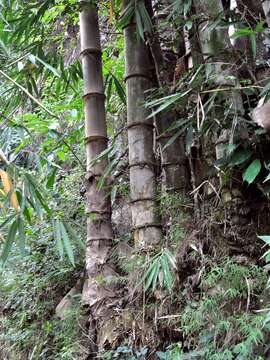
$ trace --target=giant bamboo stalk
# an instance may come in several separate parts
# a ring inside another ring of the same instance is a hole
[[[86,200],[87,228],[86,253],[86,263],[87,279],[84,285],[83,294],[83,303],[90,307],[89,331],[90,341],[93,345],[91,351],[94,352],[97,350],[95,345],[98,341],[97,335],[99,325],[108,313],[109,307],[115,295],[112,285],[109,285],[109,280],[114,273],[113,269],[109,266],[108,261],[112,245],[113,235],[111,220],[111,207],[110,198],[105,187],[100,189],[98,183],[107,165],[107,159],[103,158],[99,163],[93,163],[93,161],[107,146],[107,133],[104,100],[105,100],[102,70],[102,64],[100,38],[97,9],[93,2],[81,2],[80,22],[81,42],[81,53],[84,84],[84,100],[85,122],[87,169],[86,179],[87,183]]]
[[[203,14],[200,23],[199,29],[199,34],[202,50],[206,65],[206,74],[208,78],[212,80],[215,86],[227,87],[231,88],[231,92],[227,91],[223,98],[227,101],[227,105],[231,110],[232,117],[228,118],[231,122],[233,116],[236,120],[238,116],[242,116],[244,112],[243,101],[240,91],[234,90],[234,87],[239,85],[235,57],[230,40],[227,26],[220,21],[214,29],[209,26],[209,21],[215,21],[224,10],[222,0],[207,1],[209,0],[200,0],[194,2],[194,4],[197,14]],[[224,136],[224,130],[221,134],[220,138],[228,140],[228,136]],[[229,133],[226,129],[225,132]]]
[[[130,189],[131,203],[132,221],[134,232],[135,245],[139,247],[147,247],[151,245],[159,243],[161,239],[161,230],[159,220],[157,200],[156,202],[157,189],[155,171],[155,161],[153,147],[153,120],[147,116],[150,114],[144,105],[147,96],[146,91],[152,87],[151,77],[149,53],[146,46],[136,33],[136,28],[135,19],[132,20],[124,30],[125,42],[126,78],[127,100],[127,113],[130,175]],[[124,7],[128,6],[129,0],[124,0]]]
[[[270,2],[269,0],[265,0],[262,5],[263,7],[263,9],[267,23],[270,28]]]
[[[186,193],[189,187],[189,176],[187,166],[187,160],[185,152],[185,136],[180,136],[172,143],[168,146],[165,146],[173,135],[173,133],[167,130],[177,121],[177,114],[173,111],[169,111],[169,112],[156,115],[155,123],[157,134],[157,141],[160,149],[161,157],[162,177],[164,186],[166,190],[175,191]],[[164,93],[164,95],[168,95],[169,92],[170,76],[172,64],[166,62],[163,56],[157,31],[154,31],[154,33],[148,36],[148,42],[151,52],[156,74],[157,84]],[[151,19],[154,18],[154,14],[151,0],[146,0],[145,4]],[[179,34],[181,35],[180,46],[182,50],[181,56],[185,56],[185,47],[183,34],[179,29]],[[172,4],[168,1],[164,1],[164,6],[168,7]]]
[[[216,135],[216,158],[219,159],[226,155],[224,144],[237,140],[245,140],[248,135],[245,122],[241,121],[244,114],[244,106],[241,92],[234,87],[239,87],[239,83],[237,69],[235,54],[232,50],[232,46],[230,40],[227,26],[220,21],[214,29],[209,26],[209,23],[216,21],[224,10],[222,0],[214,0],[209,2],[208,0],[199,0],[194,2],[197,14],[204,14],[200,22],[199,31],[199,35],[203,54],[206,65],[206,74],[209,80],[212,80],[214,86],[222,87],[228,90],[224,93],[219,95],[224,102],[225,108],[214,110],[213,116],[217,117],[222,125]],[[221,185],[223,186],[222,193],[222,198],[225,199],[229,190],[223,185],[222,172],[219,173]],[[237,183],[232,183],[227,186],[237,188]],[[229,110],[229,114],[224,114],[226,110]],[[238,131],[235,131],[236,127]]]

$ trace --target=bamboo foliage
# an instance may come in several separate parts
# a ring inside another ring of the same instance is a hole
[[[135,245],[139,247],[147,247],[151,245],[159,243],[161,239],[161,231],[158,212],[158,208],[156,200],[157,191],[157,187],[155,175],[155,161],[153,147],[153,120],[149,117],[149,113],[144,104],[146,100],[146,92],[152,87],[151,76],[151,66],[148,49],[143,41],[136,33],[136,25],[135,20],[133,17],[124,30],[125,44],[126,78],[127,100],[127,113],[129,153],[130,179],[130,187],[132,222],[134,233]],[[128,7],[130,1],[124,0],[124,8]]]

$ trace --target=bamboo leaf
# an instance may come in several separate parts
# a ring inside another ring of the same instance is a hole
[[[101,160],[107,157],[114,149],[114,144],[112,144],[112,145],[108,147],[104,150],[96,157],[91,161],[91,166],[93,166]]]
[[[1,256],[1,261],[3,266],[4,266],[7,260],[11,250],[13,243],[14,243],[18,227],[18,222],[16,218],[15,220],[10,227],[7,237],[7,239],[5,242],[3,250]]]
[[[43,60],[40,58],[36,56],[35,55],[35,59],[43,65],[44,65],[44,67],[53,73],[56,77],[60,78],[61,75],[58,70],[54,68],[54,67],[47,63]]]
[[[163,254],[160,259],[162,271],[164,276],[164,284],[167,289],[167,290],[171,291],[172,287],[173,281],[172,275],[169,267],[168,260],[166,254]]]
[[[123,28],[127,26],[130,22],[133,16],[134,16],[135,10],[135,1],[133,0],[131,0],[127,6],[124,10],[124,11],[120,19],[117,24],[117,28]]]
[[[264,183],[270,180],[270,172],[264,180],[263,183]]]
[[[230,164],[234,166],[237,165],[239,165],[243,163],[251,157],[252,153],[250,150],[242,150],[235,152],[232,156],[231,161],[230,159]]]
[[[25,238],[26,240],[25,229],[24,222],[21,216],[18,219],[18,226],[19,242],[19,246],[21,254],[24,255],[25,253]]]
[[[72,265],[75,267],[75,263],[73,251],[68,234],[64,225],[63,222],[59,221],[60,225],[61,233],[61,237],[63,241],[63,245],[69,259]]]
[[[177,270],[176,258],[175,257],[168,248],[167,250],[166,248],[165,253],[166,255],[169,261],[169,262],[174,269]]]
[[[251,45],[253,57],[254,59],[256,58],[257,48],[256,40],[256,36],[255,34],[251,34],[250,37],[251,41]]]
[[[63,259],[64,250],[62,241],[61,236],[61,230],[59,221],[58,219],[53,222],[54,232],[54,236],[56,243],[57,249],[59,253],[61,259]]]
[[[32,221],[31,216],[31,214],[29,208],[25,207],[24,211],[23,209],[23,214],[27,220],[30,225],[31,225],[31,219]]]
[[[44,199],[42,195],[38,189],[39,186],[35,180],[32,176],[32,175],[28,173],[29,174],[25,174],[25,176],[28,181],[30,185],[29,189],[32,196],[33,201],[36,205],[36,208],[38,208],[38,204],[37,206],[38,202],[48,214],[50,216],[52,215],[52,211],[47,204]],[[38,213],[40,213],[40,209],[39,208]]]
[[[47,181],[46,186],[47,188],[52,190],[54,186],[55,180],[57,169],[58,168],[54,167]]]
[[[186,0],[188,1],[184,1],[184,10],[183,8],[184,12],[184,16],[185,18],[188,13],[190,9],[192,4],[192,0]]]
[[[143,32],[147,32],[148,34],[152,34],[153,30],[153,26],[152,21],[146,8],[145,5],[144,1],[138,1],[136,4],[136,9],[139,14],[140,20],[141,18],[142,28]]]
[[[65,227],[69,234],[72,238],[73,239],[76,241],[81,248],[82,249],[84,250],[85,248],[85,244],[81,239],[81,238],[75,230],[65,221],[63,221]]]
[[[157,264],[156,271],[153,277],[152,282],[152,291],[155,291],[157,283],[159,273],[160,269],[160,262],[158,259]]]
[[[148,289],[151,285],[155,275],[158,268],[158,263],[157,258],[151,265],[147,273],[148,274],[145,280],[145,283],[144,288],[146,292]]]
[[[151,118],[163,111],[174,104],[176,102],[191,92],[191,88],[183,93],[177,93],[163,98],[158,101],[163,101],[162,105],[161,105],[146,118]],[[147,105],[148,105],[149,108],[149,102]],[[150,107],[152,107],[151,104]]]
[[[270,245],[270,236],[269,235],[266,235],[262,236],[256,236],[263,241],[268,245]]]
[[[118,80],[113,74],[112,76],[116,90],[117,93],[123,104],[126,104],[126,94],[124,89]]]
[[[107,101],[109,104],[111,96],[112,92],[113,77],[110,75],[108,75],[106,79],[105,88],[106,86],[106,95]]]
[[[172,144],[173,144],[176,139],[186,130],[186,127],[182,128],[180,128],[166,143],[162,149],[162,151],[163,151]]]
[[[0,224],[0,229],[4,228],[12,219],[15,219],[13,218],[17,215],[13,214],[10,216]]]
[[[106,168],[103,175],[100,178],[98,182],[98,188],[101,189],[104,185],[106,179],[111,173],[114,167],[118,162],[118,158],[116,158],[110,162],[109,163]]]
[[[243,181],[247,181],[250,185],[253,182],[258,175],[260,171],[262,166],[260,160],[256,159],[251,163],[245,171],[243,175]]]
[[[141,18],[139,11],[138,12],[136,8],[135,13],[136,20],[137,30],[139,34],[139,35],[143,41],[145,41],[144,34],[144,30]]]
[[[52,211],[48,206],[46,202],[44,201],[43,197],[40,192],[36,189],[35,188],[35,193],[38,200],[43,208],[47,213],[50,217],[52,215]]]

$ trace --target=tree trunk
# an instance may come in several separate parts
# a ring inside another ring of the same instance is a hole
[[[86,202],[87,224],[86,257],[86,263],[87,279],[84,285],[82,298],[83,304],[90,306],[89,333],[92,353],[96,353],[98,346],[98,331],[102,324],[102,320],[108,315],[109,309],[109,303],[111,306],[115,297],[115,292],[109,280],[115,275],[114,271],[108,262],[112,246],[113,234],[111,220],[111,207],[110,200],[106,186],[99,188],[98,183],[107,165],[107,159],[103,158],[100,162],[93,164],[93,160],[105,150],[107,146],[107,135],[104,100],[105,101],[102,71],[102,64],[98,15],[96,6],[88,3],[82,3],[80,15],[81,49],[82,64],[84,83],[84,98],[85,121],[87,167],[86,182]]]
[[[268,26],[270,27],[270,2],[269,0],[265,0],[262,5],[263,6],[263,10],[265,15]]]
[[[157,194],[157,189],[155,167],[156,167],[153,148],[153,120],[149,117],[149,112],[144,106],[147,96],[146,91],[152,87],[149,53],[147,47],[136,32],[135,18],[128,25],[124,30],[125,44],[126,78],[127,100],[127,112],[129,155],[130,177],[130,191],[131,201],[132,223],[134,231],[134,238],[136,247],[147,247],[161,242],[161,231],[158,207],[156,198]],[[128,6],[129,1],[125,0],[123,6]]]

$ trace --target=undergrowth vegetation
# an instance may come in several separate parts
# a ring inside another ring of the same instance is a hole
[[[135,289],[135,294],[130,298],[131,304],[128,308],[129,315],[127,317],[133,319],[134,331],[140,331],[140,337],[133,338],[128,326],[125,330],[125,339],[116,350],[105,351],[101,359],[112,359],[141,360],[151,358],[166,360],[188,360],[192,359],[225,360],[241,359],[250,360],[260,360],[267,359],[269,355],[270,326],[266,317],[269,305],[268,274],[261,261],[257,261],[242,254],[230,256],[218,252],[218,242],[210,238],[207,243],[199,242],[197,237],[190,237],[187,242],[186,230],[192,226],[196,229],[196,223],[191,221],[190,210],[191,206],[183,196],[168,193],[161,197],[163,218],[167,225],[163,245],[153,250],[150,258],[135,253],[120,260],[125,264],[129,258],[129,267],[125,267],[125,278],[129,288]],[[201,239],[207,236],[202,229]],[[151,327],[151,322],[154,318],[155,328]],[[184,248],[184,252],[178,253]]]
[[[18,359],[72,359],[79,350],[78,339],[80,298],[73,299],[74,303],[63,321],[55,315],[55,307],[76,282],[83,268],[83,263],[77,264],[76,272],[68,260],[60,260],[51,237],[46,237],[43,230],[36,240],[29,253],[23,259],[17,254],[13,255],[4,273],[1,273],[0,280],[1,311],[0,324],[1,333],[0,340],[2,358]]]
[[[31,212],[30,222],[25,224],[25,243],[22,251],[19,241],[14,243],[4,269],[0,275],[0,357],[4,359],[18,360],[23,359],[71,359],[82,352],[80,322],[81,316],[80,295],[73,296],[63,318],[56,314],[56,307],[67,293],[75,286],[78,279],[83,278],[84,261],[84,247],[80,240],[84,234],[84,228],[82,223],[84,216],[84,209],[80,202],[79,186],[74,187],[74,176],[63,177],[63,173],[57,171],[54,175],[50,197],[46,198],[47,205],[54,207],[54,219],[60,219],[70,231],[68,243],[64,243],[64,239],[55,239],[55,224],[41,207],[38,214]],[[66,202],[60,202],[61,196],[67,193]],[[2,235],[6,236],[5,228]]]

